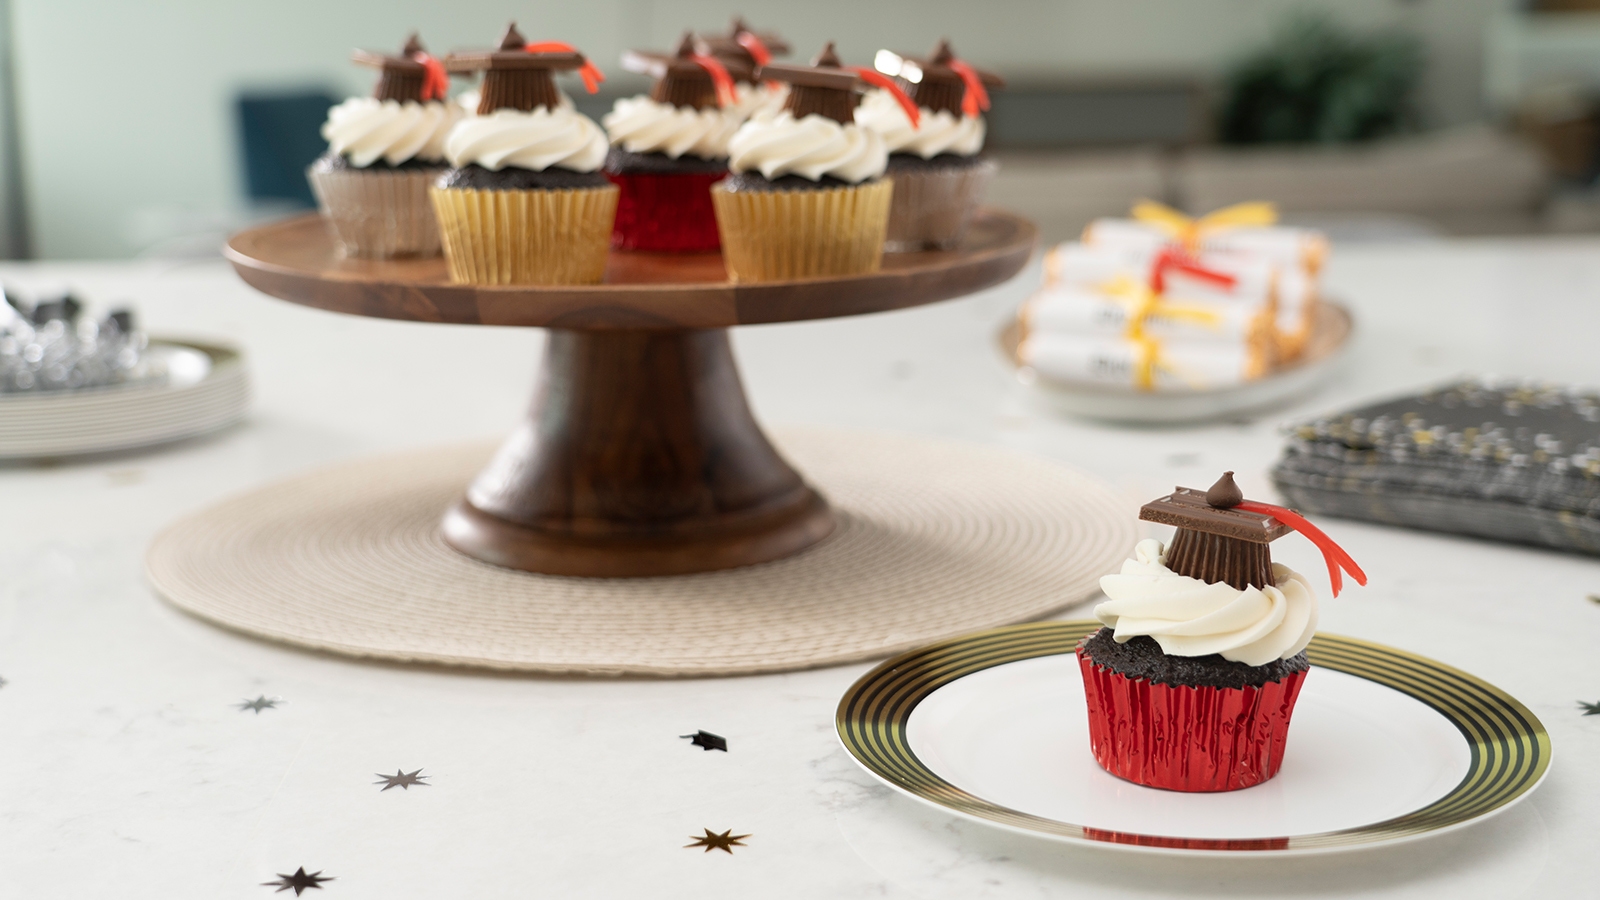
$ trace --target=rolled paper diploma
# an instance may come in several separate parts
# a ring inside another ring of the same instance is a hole
[[[1318,296],[1316,279],[1300,268],[1286,268],[1279,271],[1276,276],[1274,329],[1278,346],[1278,354],[1280,362],[1289,362],[1298,357],[1304,350],[1314,326],[1317,314]]]
[[[1234,253],[1202,253],[1196,261],[1205,269],[1229,276],[1232,280],[1231,284],[1224,285],[1208,279],[1197,277],[1180,269],[1169,270],[1164,276],[1166,298],[1174,302],[1228,301],[1245,304],[1271,306],[1274,300],[1274,286],[1277,267],[1271,261],[1246,254]]]
[[[1250,226],[1218,231],[1207,235],[1202,243],[1202,252],[1239,253],[1267,258],[1284,267],[1301,269],[1313,277],[1319,273],[1327,258],[1329,245],[1324,233],[1310,229],[1281,226]]]
[[[1142,390],[1173,391],[1213,389],[1234,386],[1258,377],[1265,371],[1265,360],[1247,345],[1208,341],[1138,341],[1125,338],[1029,331],[1019,347],[1019,358],[1039,375],[1050,381],[1085,382],[1130,387]]]
[[[1104,250],[1143,254],[1152,256],[1173,241],[1170,233],[1153,225],[1132,219],[1102,218],[1092,221],[1084,230],[1082,238],[1084,244]]]
[[[1057,285],[1038,291],[1025,305],[1021,314],[1028,331],[1125,338],[1136,325],[1145,335],[1162,340],[1207,341],[1240,344],[1260,339],[1271,327],[1273,321],[1267,304],[1246,304],[1232,301],[1170,302],[1164,299],[1151,304],[1141,317],[1137,304],[1093,289],[1072,285]]]
[[[1142,280],[1148,278],[1149,266],[1156,252],[1133,249],[1098,247],[1079,242],[1064,242],[1047,252],[1044,259],[1044,283],[1049,286],[1058,284],[1087,286],[1101,284],[1122,277]]]

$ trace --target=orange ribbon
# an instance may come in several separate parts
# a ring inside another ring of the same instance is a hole
[[[920,112],[917,106],[895,83],[893,79],[873,69],[865,67],[845,67],[846,71],[853,71],[858,77],[872,85],[886,89],[894,98],[906,113],[913,127],[917,127],[920,122]]]
[[[733,79],[722,63],[713,57],[707,55],[695,54],[689,58],[705,70],[712,80],[719,106],[723,107],[734,106],[737,102],[737,96]]]
[[[1307,537],[1322,551],[1328,569],[1332,595],[1337,598],[1342,588],[1341,569],[1349,573],[1359,585],[1366,585],[1367,577],[1364,572],[1353,560],[1347,552],[1322,531],[1299,514],[1290,509],[1256,501],[1244,500],[1234,508],[1256,513],[1270,515]]]
[[[950,69],[960,75],[965,85],[965,89],[962,102],[962,113],[967,116],[976,116],[982,111],[987,111],[991,106],[988,94],[977,71],[963,60],[953,59],[947,64]]]
[[[605,80],[605,76],[593,62],[586,58],[578,70],[588,93],[593,94],[597,92],[599,83]],[[578,53],[572,45],[558,41],[530,42],[524,47],[525,51],[531,53],[561,52]]]
[[[769,64],[772,58],[772,54],[761,39],[752,32],[745,31],[736,35],[735,41],[749,52],[757,67]]]
[[[424,67],[424,76],[421,97],[422,101],[442,100],[446,97],[449,87],[449,77],[441,61],[425,52],[420,51],[412,54],[412,59]]]

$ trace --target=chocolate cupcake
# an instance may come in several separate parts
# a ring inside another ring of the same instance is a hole
[[[1214,792],[1245,788],[1272,778],[1281,767],[1295,701],[1310,667],[1304,652],[1317,627],[1317,599],[1306,577],[1271,561],[1269,543],[1297,528],[1319,543],[1328,555],[1337,594],[1337,563],[1364,583],[1364,575],[1335,544],[1291,511],[1243,499],[1229,472],[1206,492],[1184,488],[1143,506],[1140,518],[1178,527],[1170,546],[1142,540],[1119,574],[1103,577],[1100,585],[1110,600],[1097,606],[1094,614],[1105,624],[1076,647],[1087,699],[1091,748],[1098,762],[1111,774],[1147,786],[1187,792]]]
[[[631,50],[623,56],[624,67],[656,78],[651,94],[620,99],[602,121],[612,143],[603,171],[621,189],[611,245],[616,249],[663,252],[712,252],[720,247],[710,187],[727,175],[728,142],[743,120],[734,113],[734,89],[731,77],[718,60],[696,53],[692,35],[685,34],[673,55]]]
[[[859,100],[860,73],[842,67],[830,42],[810,67],[770,64],[759,69],[756,77],[787,82],[792,86],[783,111],[769,119],[757,118],[743,124],[730,142],[730,176],[711,188],[728,272],[734,281],[763,281],[872,272],[880,266],[893,183],[883,175],[888,155],[880,136],[853,123],[853,112]]]
[[[776,32],[754,30],[740,16],[735,16],[726,34],[697,37],[695,44],[695,52],[718,59],[735,81],[735,100],[731,113],[741,121],[759,117],[770,117],[781,111],[788,97],[789,87],[785,82],[758,79],[755,74],[761,67],[791,52],[788,43]]]
[[[322,132],[331,148],[307,170],[320,210],[328,217],[346,255],[373,258],[437,255],[441,250],[438,229],[428,194],[430,183],[445,170],[444,141],[451,128],[463,117],[459,108],[445,100],[449,80],[442,65],[426,53],[414,33],[397,56],[357,50],[352,57],[359,64],[379,68],[380,74],[373,96],[347,100],[331,108]]]
[[[948,249],[957,245],[998,166],[982,153],[987,129],[981,113],[988,108],[987,89],[1004,85],[1002,79],[990,72],[978,70],[955,57],[947,41],[942,41],[927,58],[912,58],[880,50],[875,60],[876,69],[894,77],[921,112],[915,124],[898,101],[882,89],[868,93],[857,112],[857,122],[882,134],[890,153],[887,172],[897,182],[886,243],[889,252]]]
[[[485,71],[477,114],[458,123],[445,142],[445,155],[454,167],[439,177],[431,191],[452,279],[463,284],[595,284],[602,279],[619,190],[601,172],[608,145],[602,129],[566,102],[552,78],[554,71],[581,70],[591,91],[601,76],[583,56],[562,43],[529,44],[512,23],[496,50],[453,54],[444,61],[451,72]]]

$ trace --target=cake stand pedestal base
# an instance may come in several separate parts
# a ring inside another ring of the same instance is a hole
[[[826,503],[774,449],[749,412],[726,330],[582,331],[551,329],[530,414],[444,518],[444,539],[455,549],[491,564],[546,574],[610,577],[673,575],[724,569],[779,559],[809,547],[833,531],[833,518]]]

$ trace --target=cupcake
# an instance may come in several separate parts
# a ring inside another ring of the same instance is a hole
[[[757,117],[775,115],[781,111],[788,95],[788,85],[782,82],[757,80],[756,72],[775,58],[788,55],[790,48],[782,37],[772,32],[756,32],[740,17],[734,16],[728,34],[698,37],[695,44],[697,53],[715,58],[723,65],[735,82],[735,99],[732,113],[741,121]]]
[[[879,70],[896,77],[905,94],[917,104],[921,114],[914,123],[901,104],[885,90],[869,92],[857,111],[856,122],[881,134],[890,153],[888,171],[896,185],[886,244],[889,251],[947,250],[958,244],[998,167],[982,154],[986,131],[982,112],[989,107],[987,88],[1004,85],[999,76],[975,69],[954,56],[947,41],[941,41],[929,57],[922,59],[902,57],[886,50],[879,51],[874,63]]]
[[[695,53],[693,37],[686,33],[672,56],[632,50],[622,58],[625,67],[657,78],[650,94],[620,99],[602,121],[612,144],[603,171],[620,190],[611,246],[624,250],[691,253],[716,251],[720,245],[709,188],[727,174],[728,143],[741,121],[734,113],[734,85],[726,69],[716,59]]]
[[[463,116],[459,108],[445,99],[449,80],[442,65],[426,53],[414,33],[397,56],[355,51],[355,62],[380,69],[380,75],[373,96],[349,99],[331,108],[321,134],[329,141],[330,150],[307,170],[320,209],[329,219],[343,251],[350,256],[376,258],[437,255],[440,251],[439,231],[428,195],[429,186],[446,168],[443,145],[450,130]]]
[[[852,122],[862,80],[859,70],[842,68],[830,42],[811,66],[767,65],[759,69],[756,77],[787,82],[792,86],[783,111],[770,118],[755,118],[743,124],[730,141],[729,176],[711,189],[729,277],[735,281],[763,281],[876,272],[880,264],[893,184],[883,176],[888,154],[879,135]]]
[[[609,145],[601,128],[565,101],[552,79],[554,71],[580,69],[591,93],[602,76],[584,57],[562,43],[527,44],[512,24],[496,50],[453,54],[445,62],[451,72],[485,71],[477,115],[463,120],[447,136],[444,153],[453,167],[437,178],[431,193],[452,281],[475,284],[597,284],[603,276],[619,189],[600,172]]]
[[[1244,499],[1229,472],[1206,492],[1182,488],[1141,508],[1141,518],[1178,527],[1169,547],[1150,539],[1139,543],[1119,574],[1103,577],[1100,587],[1110,599],[1094,609],[1104,626],[1082,640],[1076,648],[1087,700],[1091,749],[1099,764],[1113,775],[1146,786],[1186,792],[1215,792],[1246,788],[1274,777],[1282,763],[1294,706],[1309,667],[1305,652],[1317,625],[1317,597],[1305,577],[1270,560],[1269,542],[1297,529],[1318,543],[1327,556],[1334,593],[1338,595],[1340,567],[1364,584],[1365,576],[1344,551],[1292,511]]]

